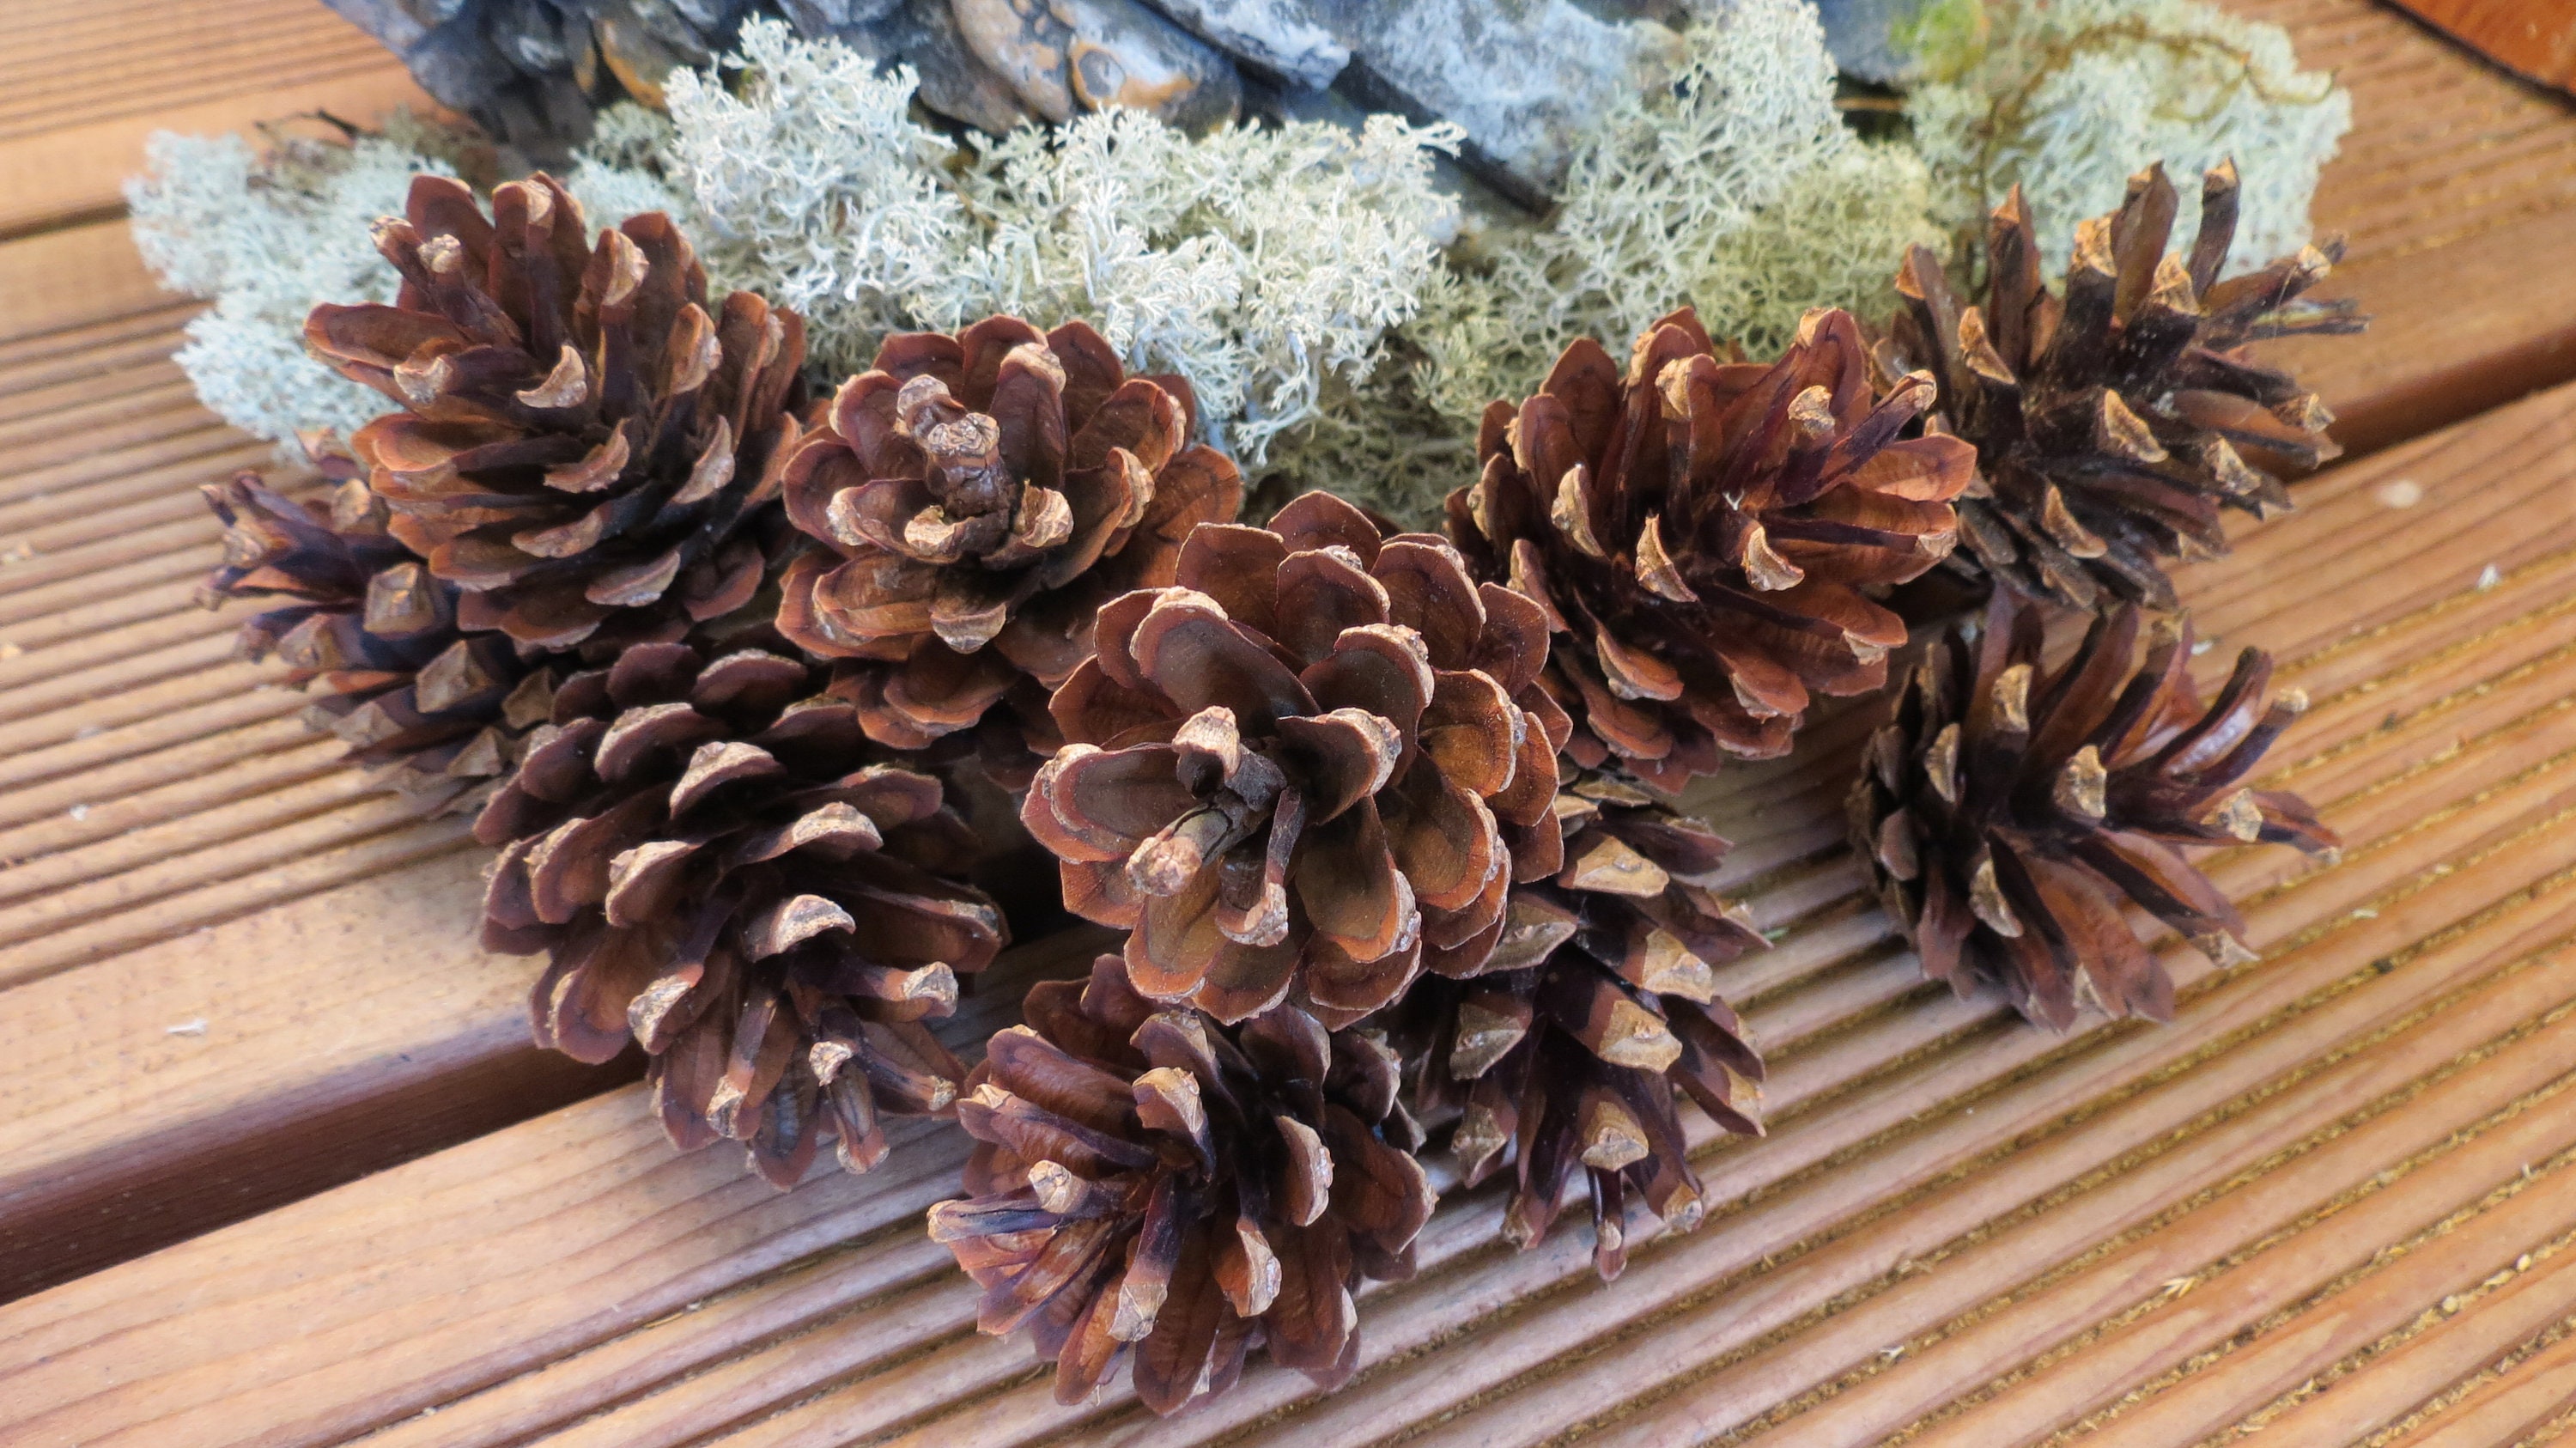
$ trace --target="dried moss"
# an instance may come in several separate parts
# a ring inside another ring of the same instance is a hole
[[[2048,269],[2063,267],[2076,221],[2117,208],[2129,174],[2155,160],[2188,178],[2232,155],[2243,177],[2240,223],[2228,268],[2251,269],[2308,241],[2308,205],[2320,172],[2350,125],[2350,97],[2326,74],[2300,70],[2287,33],[2273,25],[2243,20],[2193,0],[1959,0],[1935,8],[1942,22],[1917,36],[1922,77],[1905,99],[1917,145],[1936,178],[1935,209],[1945,225],[1972,231],[2017,182],[2035,210]],[[2186,185],[2180,228],[2186,236],[2197,220],[2197,190]]]
[[[710,220],[710,244],[743,278],[814,320],[818,358],[836,372],[863,367],[887,331],[953,328],[992,312],[1012,312],[1044,326],[1081,316],[1097,325],[1135,370],[1178,372],[1194,384],[1209,440],[1257,463],[1280,431],[1312,421],[1327,381],[1355,382],[1375,366],[1384,329],[1412,314],[1452,223],[1452,204],[1431,185],[1431,152],[1455,147],[1458,131],[1374,116],[1357,135],[1329,125],[1227,126],[1195,139],[1134,111],[1092,112],[1050,132],[1028,127],[993,142],[954,143],[911,119],[912,73],[875,74],[867,60],[835,44],[799,41],[772,21],[745,26],[735,86],[698,74],[673,78],[670,169]]]

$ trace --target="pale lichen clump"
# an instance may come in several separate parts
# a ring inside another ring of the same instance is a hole
[[[383,399],[308,357],[301,342],[304,316],[318,302],[391,302],[399,279],[370,241],[369,224],[378,215],[399,214],[413,174],[452,174],[444,164],[386,139],[366,137],[346,146],[297,138],[282,141],[264,155],[239,135],[204,137],[160,133],[147,143],[148,174],[126,185],[135,245],[166,287],[211,300],[214,306],[191,321],[177,359],[206,405],[238,429],[279,442],[306,428],[354,429],[383,410]]]
[[[400,278],[374,246],[371,227],[378,217],[401,214],[414,175],[456,175],[450,152],[459,137],[399,115],[382,133],[337,140],[282,135],[263,152],[241,136],[154,135],[147,145],[148,171],[125,187],[136,246],[166,288],[207,299],[214,305],[191,321],[176,359],[209,409],[243,432],[285,444],[305,430],[352,431],[385,410],[383,397],[309,357],[302,338],[306,315],[319,303],[393,302]],[[679,203],[649,175],[600,162],[576,164],[567,183],[596,223]]]
[[[1839,306],[1872,316],[1893,305],[1891,258],[1939,233],[1928,212],[1929,176],[1903,145],[1868,142],[1848,128],[1835,104],[1836,72],[1813,9],[1797,0],[1744,0],[1686,28],[1687,61],[1673,82],[1608,108],[1578,141],[1559,204],[1544,225],[1489,232],[1425,297],[1420,316],[1399,331],[1410,366],[1383,370],[1336,416],[1298,438],[1281,458],[1301,486],[1325,486],[1368,501],[1408,521],[1426,520],[1471,464],[1474,422],[1489,401],[1527,396],[1568,341],[1587,335],[1619,350],[1656,318],[1689,304],[1715,334],[1764,357],[1788,343],[1807,309]]]
[[[1935,213],[1951,227],[1981,232],[1985,214],[2018,183],[2039,222],[2045,269],[2053,276],[2066,262],[2076,221],[2118,208],[2130,175],[2159,159],[2175,175],[2196,175],[2232,157],[2243,180],[2239,224],[2225,270],[2232,275],[2296,250],[2310,238],[2308,207],[2320,173],[2351,124],[2351,97],[2326,73],[2301,71],[2288,35],[2278,26],[2240,19],[2197,0],[1949,0],[1932,11],[1943,22],[1917,30],[1919,78],[1905,98],[1918,149],[1935,176]],[[2186,187],[2178,226],[2187,233],[2197,225],[2198,196]]]
[[[880,77],[865,59],[835,44],[798,41],[776,22],[754,22],[743,30],[738,85],[694,73],[672,79],[670,169],[709,219],[709,242],[742,281],[813,318],[819,359],[834,369],[862,367],[888,331],[953,330],[986,314],[1011,313],[1046,328],[1079,317],[1099,328],[1133,371],[1178,373],[1192,384],[1207,440],[1257,464],[1276,435],[1313,419],[1329,381],[1355,382],[1375,367],[1385,329],[1412,315],[1453,225],[1453,204],[1432,186],[1432,152],[1455,148],[1457,130],[1373,116],[1356,134],[1329,125],[1227,126],[1194,138],[1138,112],[1113,110],[962,147],[909,118],[915,77],[904,69]]]

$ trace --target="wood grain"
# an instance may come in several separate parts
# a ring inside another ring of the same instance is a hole
[[[210,1442],[327,1443],[405,1416],[517,1370],[531,1354],[568,1353],[618,1328],[683,1312],[706,1293],[823,1251],[837,1254],[911,1232],[888,1232],[945,1193],[961,1152],[951,1133],[906,1126],[890,1166],[861,1179],[828,1170],[784,1195],[751,1176],[734,1148],[674,1154],[632,1089],[609,1094],[0,1309],[0,1400],[11,1404],[17,1433],[90,1442],[170,1441],[174,1420],[206,1423]],[[995,985],[1081,969],[1106,937],[1086,929],[1014,952],[996,967]],[[997,1024],[998,1004],[970,1004],[943,1033],[971,1049]],[[318,1359],[275,1354],[280,1332],[332,1344]],[[290,1232],[297,1244],[283,1256],[240,1233]]]
[[[2576,104],[2496,71],[2475,56],[2427,33],[2402,13],[2367,0],[2231,0],[2226,8],[2288,28],[2303,66],[2334,71],[2354,97],[2354,126],[2322,179],[2311,213],[2316,229],[2348,234],[2349,258],[2323,294],[2358,297],[2375,317],[2373,345],[2358,348],[2311,341],[2279,344],[2273,355],[2307,375],[2342,417],[2335,434],[2357,453],[2415,436],[2576,375],[2576,268],[2567,263],[2576,241]],[[2547,7],[2503,0],[2495,8],[2529,12]]]
[[[2275,768],[2333,777],[2325,807],[2351,846],[2337,868],[2308,872],[2284,852],[2236,852],[2217,861],[2270,959],[2224,976],[2176,956],[2185,1014],[2174,1028],[2106,1027],[2059,1039],[2002,1020],[1993,1001],[1926,992],[1830,845],[1768,866],[1740,887],[1792,951],[1813,934],[1844,942],[1738,996],[1775,1060],[1772,1136],[1747,1146],[1694,1124],[1719,1210],[1697,1235],[1647,1246],[1620,1285],[1596,1288],[1579,1228],[1525,1255],[1500,1250],[1491,1192],[1454,1199],[1426,1237],[1422,1278],[1370,1294],[1361,1379],[1319,1403],[1301,1378],[1257,1368],[1234,1397],[1171,1424],[1138,1417],[1121,1390],[1071,1410],[1030,1386],[1024,1347],[972,1336],[972,1294],[907,1227],[954,1161],[953,1135],[898,1159],[907,1174],[854,1182],[827,1174],[765,1204],[778,1246],[753,1252],[732,1162],[657,1157],[628,1097],[587,1102],[0,1310],[0,1339],[38,1367],[1,1381],[43,1427],[91,1441],[229,1442],[250,1422],[279,1442],[327,1442],[369,1428],[394,1445],[855,1441],[1210,1441],[1263,1422],[1278,1441],[1355,1442],[1423,1432],[1460,1441],[1535,1441],[1611,1414],[1648,1442],[1714,1401],[1740,1430],[1876,1361],[1879,1348],[1997,1310],[1988,1303],[2133,1228],[2162,1228],[2117,1265],[2004,1310],[2051,1313],[2059,1338],[2161,1293],[2162,1285],[2423,1150],[2452,1153],[2380,1190],[2392,1230],[2486,1192],[2489,1155],[2548,1156],[2521,1132],[2576,1132],[2563,1111],[2512,1109],[2558,1079],[2574,1025],[2528,1026],[2576,997],[2575,721],[2549,653],[2576,516],[2530,511],[2498,584],[2481,592],[2470,561],[2497,548],[2495,516],[2560,495],[2576,477],[2576,389],[2544,397],[2320,480],[2309,507],[2192,576],[2213,633],[2285,640],[2287,681],[2317,680],[2319,738],[2290,735]],[[2326,560],[2385,538],[2397,511],[2426,569],[2387,580],[2369,615],[2274,578],[2258,542]],[[2273,1310],[2333,1268],[2326,1240],[2203,1300]],[[1936,1363],[1847,1404],[1852,1443],[1905,1423],[1912,1383],[1974,1388]],[[304,1351],[304,1301],[350,1294],[361,1232],[379,1272],[321,1360]],[[1840,782],[1806,762],[1747,783],[1766,812],[1827,813]],[[2159,1360],[2133,1353],[2095,1369],[2096,1399],[2122,1392]],[[1986,1375],[2011,1369],[2050,1332],[1997,1329]],[[2368,1290],[2412,1313],[2436,1257]],[[131,1386],[95,1393],[86,1366],[108,1352],[141,1365]],[[2378,490],[2400,471],[2420,480],[2423,512],[2389,509]],[[171,1322],[152,1301],[190,1281],[220,1284]],[[471,1206],[414,1207],[466,1182],[497,1183]],[[515,1346],[492,1344],[483,1311],[525,1320]],[[2492,1244],[2526,1230],[2513,1215],[2463,1241]],[[693,1222],[707,1239],[683,1250],[660,1233]],[[2158,1221],[2185,1206],[2226,1227]],[[1654,1353],[1598,1352],[1650,1332]]]
[[[458,926],[480,899],[479,859],[452,851],[434,861],[118,956],[89,969],[0,993],[0,1052],[12,1060],[11,1110],[0,1118],[0,1297],[15,1296],[212,1229],[632,1078],[633,1062],[594,1071],[531,1046],[524,1027],[525,963],[458,948]]]
[[[2358,123],[2315,208],[2354,242],[2337,280],[2380,316],[2372,335],[2296,353],[2371,459],[2301,486],[2301,512],[2187,579],[2217,672],[2240,641],[2273,647],[2318,705],[2274,758],[2274,776],[2321,800],[2353,844],[2339,868],[2309,873],[2284,852],[2221,857],[2271,959],[2223,977],[2184,957],[2185,1020],[2051,1038],[1924,986],[1840,851],[1837,795],[1872,705],[1820,717],[1797,758],[1738,772],[1697,797],[1738,841],[1728,880],[1779,942],[1726,980],[1774,1056],[1773,1136],[1749,1147],[1694,1129],[1721,1210],[1696,1237],[1648,1244],[1621,1285],[1594,1287],[1579,1227],[1527,1255],[1502,1250],[1490,1193],[1452,1200],[1424,1238],[1422,1279],[1370,1294],[1363,1376],[1335,1400],[1261,1367],[1216,1411],[1156,1423],[1117,1390],[1071,1410],[1051,1404],[1021,1347],[971,1334],[971,1295],[917,1229],[958,1159],[953,1132],[911,1144],[886,1173],[769,1193],[724,1152],[673,1157],[626,1093],[525,1048],[518,1000],[529,968],[465,951],[473,862],[453,833],[357,793],[259,670],[220,657],[224,621],[188,603],[215,536],[190,491],[266,454],[197,410],[167,358],[192,304],[154,292],[113,222],[65,225],[107,204],[145,129],[229,126],[389,72],[306,0],[226,0],[137,28],[137,0],[26,0],[1,19],[0,125],[0,228],[53,227],[0,250],[0,882],[0,1091],[26,1108],[0,1127],[0,1292],[59,1284],[0,1310],[0,1389],[14,1441],[412,1445],[905,1442],[1536,1441],[1558,1433],[1815,1444],[2099,1433],[2176,1444],[2257,1419],[2274,1441],[2329,1442],[2400,1424],[2404,1442],[2514,1442],[2562,1410],[2576,1367],[2565,1304],[2563,1087],[2576,925],[2576,399],[2563,392],[2420,435],[2576,373],[2576,114],[2361,0],[2244,0],[2355,89]],[[392,920],[403,943],[355,971],[344,958]],[[1068,939],[1022,958],[1069,966],[1088,946]],[[953,1027],[968,1042],[994,1023],[989,999]]]
[[[0,296],[10,300],[0,311],[0,369],[12,362],[43,361],[58,350],[21,347],[12,358],[7,343],[85,325],[94,326],[138,313],[192,304],[160,291],[144,267],[122,219],[56,229],[0,246]],[[58,383],[71,380],[48,368],[45,380]],[[166,355],[167,343],[157,344],[158,355]]]
[[[214,0],[178,8],[150,0],[89,0],[74,13],[48,5],[14,4],[0,20],[0,238],[115,214],[124,178],[142,168],[145,138],[160,129],[190,134],[246,130],[264,122],[320,111],[366,125],[399,106],[436,109],[395,60],[358,29],[312,0]]]
[[[2502,66],[2527,78],[2564,89],[2576,89],[2576,13],[2531,0],[2392,0],[2400,6]]]

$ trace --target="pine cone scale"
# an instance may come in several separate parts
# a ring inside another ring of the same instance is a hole
[[[2179,853],[2180,844],[2277,841],[2324,853],[2334,839],[2296,797],[2237,784],[2305,704],[2295,695],[2264,705],[2269,661],[2249,649],[2214,702],[2204,706],[2189,680],[2190,628],[2160,631],[2134,674],[2130,658],[2141,628],[2134,609],[2099,617],[2073,660],[2055,671],[2042,669],[2038,618],[2000,590],[1974,647],[1955,637],[1939,645],[1910,679],[1896,719],[1874,738],[1850,803],[1854,838],[1931,975],[1965,989],[1972,978],[1997,978],[2017,1007],[2038,1022],[2063,1029],[2084,1006],[2163,1019],[2173,1010],[2172,983],[2132,931],[2119,904],[2133,901],[2225,966],[2251,958],[2239,942],[2246,926],[2224,895]]]
[[[1516,1159],[1517,1187],[1507,1207],[1506,1233],[1527,1246],[1545,1235],[1570,1177],[1582,1171],[1593,1194],[1597,1269],[1614,1277],[1626,1261],[1625,1209],[1632,1192],[1677,1228],[1696,1224],[1700,1194],[1675,1111],[1676,1091],[1690,1093],[1727,1131],[1759,1133],[1752,1106],[1763,1070],[1736,1016],[1719,999],[1715,967],[1763,942],[1706,888],[1728,846],[1706,827],[1680,818],[1634,785],[1588,770],[1571,775],[1550,808],[1563,833],[1562,864],[1511,887],[1491,954],[1461,970],[1442,969],[1417,984],[1389,1019],[1420,1111],[1459,1107],[1452,1145],[1471,1184]]]
[[[293,602],[247,619],[236,638],[235,654],[252,661],[273,654],[290,667],[287,682],[329,691],[304,712],[307,724],[343,739],[357,764],[390,766],[393,784],[430,812],[477,807],[492,781],[510,768],[541,707],[552,676],[501,639],[460,635],[473,613],[452,585],[428,577],[397,536],[386,506],[359,478],[356,460],[318,441],[311,444],[325,475],[341,480],[327,507],[290,501],[248,474],[201,491],[225,527],[224,561],[199,590],[200,601],[210,607],[229,597],[281,596]]]
[[[1857,591],[1914,578],[1945,555],[1958,529],[1949,504],[1973,478],[1965,447],[1948,438],[1897,439],[1932,389],[1906,381],[1875,397],[1856,325],[1840,313],[1812,315],[1784,360],[1767,367],[1721,359],[1689,313],[1675,314],[1640,337],[1625,375],[1590,341],[1569,346],[1538,396],[1490,411],[1480,439],[1483,478],[1450,500],[1451,536],[1538,605],[1554,636],[1549,691],[1578,724],[1569,745],[1580,764],[1612,757],[1668,786],[1717,767],[1722,754],[1766,758],[1782,752],[1812,692],[1857,693],[1883,682],[1883,653],[1904,640],[1901,622]]]
[[[1350,1019],[1391,1001],[1431,954],[1446,968],[1498,928],[1512,857],[1501,830],[1552,828],[1542,802],[1555,776],[1543,718],[1477,662],[1492,661],[1535,699],[1536,616],[1526,605],[1490,605],[1455,553],[1432,538],[1385,539],[1350,507],[1319,493],[1289,505],[1268,529],[1203,529],[1181,550],[1175,586],[1121,598],[1101,613],[1097,656],[1073,672],[1051,705],[1069,743],[1037,777],[1023,814],[1033,833],[1060,856],[1068,901],[1088,918],[1133,927],[1128,962],[1138,987],[1161,999],[1190,999],[1224,1020],[1245,1019],[1296,991],[1334,1020]],[[1197,584],[1221,590],[1242,618]]]
[[[1359,1037],[1327,1034],[1311,1016],[1284,1006],[1227,1029],[1193,1010],[1157,1011],[1135,993],[1116,957],[1101,958],[1088,985],[1046,984],[1031,992],[1029,1026],[1001,1033],[960,1118],[980,1143],[965,1175],[973,1198],[934,1206],[930,1228],[987,1291],[978,1324],[992,1332],[1027,1325],[1041,1353],[1055,1359],[1058,1400],[1079,1402],[1132,1346],[1139,1396],[1163,1414],[1231,1383],[1250,1347],[1266,1340],[1275,1359],[1331,1383],[1350,1371],[1357,1322],[1350,1289],[1370,1270],[1407,1271],[1409,1244],[1430,1212],[1428,1175],[1389,1140],[1393,1066]]]
[[[592,244],[578,206],[549,177],[498,188],[488,224],[460,183],[427,176],[414,182],[407,218],[379,228],[378,244],[406,280],[393,307],[317,307],[306,337],[321,358],[404,408],[360,429],[351,442],[399,516],[393,531],[438,573],[477,594],[464,622],[545,649],[570,649],[611,627],[601,652],[641,637],[667,636],[745,602],[757,586],[760,544],[744,531],[772,490],[767,467],[797,429],[785,414],[803,357],[801,322],[748,294],[733,294],[710,316],[702,270],[666,216],[633,217]]]
[[[829,423],[790,458],[780,482],[790,519],[817,544],[788,566],[779,626],[795,642],[829,657],[873,661],[859,671],[872,704],[862,715],[872,738],[910,748],[976,723],[1024,677],[1053,689],[1088,658],[1102,605],[1130,588],[1168,583],[1182,537],[1194,523],[1230,518],[1241,492],[1234,470],[1213,450],[1184,445],[1189,425],[1187,391],[1164,379],[1125,378],[1107,344],[1078,323],[1045,335],[1015,318],[990,318],[955,337],[920,333],[888,338],[871,370],[843,385],[828,411]]]
[[[2338,240],[2224,282],[2215,276],[2233,238],[2238,180],[2229,166],[2205,175],[2201,226],[2186,252],[2166,253],[2178,198],[2159,165],[2137,175],[2119,212],[2081,224],[2060,295],[2041,285],[2031,215],[2016,191],[1991,218],[1983,305],[1964,305],[1928,250],[1915,249],[1897,278],[1904,305],[1880,354],[1881,367],[1929,366],[1940,379],[1940,420],[1975,445],[1987,495],[1962,502],[1963,568],[1989,573],[2005,587],[2090,609],[2107,595],[2164,609],[2176,604],[2162,561],[2226,550],[2220,509],[2230,506],[2267,515],[2290,506],[2280,475],[2315,468],[2338,451],[2323,431],[2332,417],[2290,377],[2251,361],[2240,349],[2261,337],[2358,330],[2349,303],[2303,304],[2299,297],[2325,275]]]
[[[744,1142],[761,1172],[784,1185],[800,1177],[823,1140],[837,1137],[844,1165],[863,1170],[884,1155],[879,1114],[935,1112],[954,1099],[963,1072],[917,1023],[955,1007],[958,975],[989,963],[1005,936],[992,902],[944,876],[965,866],[961,824],[947,812],[936,780],[863,759],[857,715],[821,669],[760,650],[649,642],[625,648],[611,667],[571,677],[554,694],[554,722],[476,823],[479,836],[505,846],[486,900],[487,943],[508,951],[546,950],[553,959],[533,1001],[540,1038],[589,1060],[641,1041],[664,1124],[682,1145],[726,1136]]]

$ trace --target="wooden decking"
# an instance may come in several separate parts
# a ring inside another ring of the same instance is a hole
[[[952,1192],[958,1137],[923,1127],[880,1173],[771,1191],[727,1151],[671,1153],[622,1070],[584,1071],[527,1047],[521,1000],[533,967],[468,949],[479,861],[452,822],[418,822],[360,787],[188,597],[215,538],[193,488],[266,454],[199,411],[167,356],[190,309],[151,290],[106,208],[149,125],[222,126],[317,105],[360,114],[403,96],[401,76],[309,0],[28,0],[1,24],[0,187],[0,364],[0,1298],[0,1443],[511,1445],[1546,1442],[1974,1445],[2058,1442],[2499,1445],[2548,1441],[2576,1396],[2576,437],[2576,110],[2456,53],[2372,0],[2234,0],[2285,25],[2356,90],[2358,125],[2317,206],[2355,245],[2338,283],[2381,317],[2372,334],[2303,358],[2367,456],[2300,486],[2301,508],[2186,576],[2212,670],[2253,642],[2317,701],[2269,767],[2320,805],[2349,845],[2331,869],[2268,850],[2213,861],[2246,902],[2263,962],[2220,974],[2179,950],[2180,1019],[2051,1036],[1924,986],[1843,852],[1838,796],[1865,713],[1821,724],[1797,760],[1721,779],[1700,800],[1735,840],[1734,887],[1778,942],[1725,981],[1775,1061],[1765,1140],[1698,1139],[1714,1209],[1698,1233],[1644,1245],[1618,1285],[1596,1284],[1579,1227],[1524,1255],[1502,1246],[1490,1192],[1447,1201],[1425,1238],[1421,1276],[1367,1295],[1361,1376],[1330,1399],[1260,1365],[1210,1410],[1158,1423],[1118,1387],[1075,1409],[1054,1406],[1024,1346],[974,1336],[971,1291],[919,1230],[921,1208]],[[1022,947],[1005,979],[1077,967],[1100,940],[1086,931]],[[948,1033],[962,1048],[998,1022],[1008,989],[972,1000]],[[120,92],[65,87],[86,66]]]

